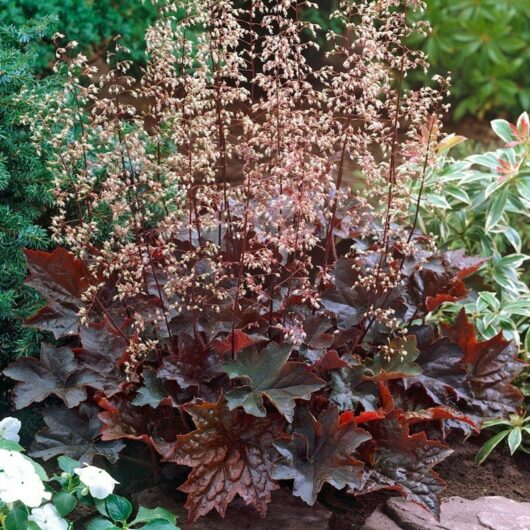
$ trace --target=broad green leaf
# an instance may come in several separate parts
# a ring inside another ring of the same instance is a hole
[[[505,227],[502,233],[506,238],[510,244],[516,251],[518,253],[520,253],[522,248],[522,243],[521,236],[515,228],[511,227]]]
[[[27,530],[28,522],[28,511],[25,505],[21,503],[16,503],[13,508],[9,512],[5,521],[5,530]]]
[[[504,304],[503,309],[505,311],[508,313],[517,315],[522,316],[530,317],[530,300],[526,299],[517,300],[512,302],[508,302]]]
[[[430,195],[428,198],[429,202],[434,206],[438,208],[445,209],[451,209],[451,206],[443,195]]]
[[[164,519],[159,519],[148,522],[138,530],[180,530],[175,524],[168,521]]]
[[[224,368],[230,379],[241,378],[249,382],[248,384],[230,391],[225,395],[230,411],[241,405],[247,413],[259,417],[266,417],[266,411],[263,401],[265,395],[285,418],[291,422],[293,418],[296,399],[309,399],[311,394],[324,386],[324,381],[308,370],[304,363],[288,361],[292,348],[287,345],[280,345],[271,342],[260,352],[254,347],[248,348],[239,353],[235,360],[225,363]]]
[[[103,518],[96,518],[91,521],[87,526],[87,530],[119,530],[117,526],[115,526],[112,522],[107,519]]]
[[[123,497],[114,494],[110,494],[104,501],[105,505],[105,510],[108,515],[113,521],[117,521],[122,522],[127,520],[130,516],[132,512],[132,506],[129,500]]]
[[[136,517],[130,524],[144,523],[156,520],[163,520],[168,521],[172,523],[176,523],[176,515],[169,511],[163,508],[159,507],[152,509],[140,506]]]
[[[408,376],[413,376],[421,374],[421,367],[415,362],[420,353],[416,343],[416,336],[409,335],[404,338],[397,338],[392,340],[388,345],[388,350],[376,354],[372,362],[368,365],[368,369],[372,372],[374,380],[383,380],[400,378]]]
[[[71,493],[62,491],[53,496],[53,503],[63,518],[70,513],[75,507],[77,503],[76,497]]]
[[[496,135],[501,138],[504,142],[508,143],[514,140],[513,134],[509,122],[501,119],[491,121],[491,126]]]
[[[522,434],[521,427],[517,426],[518,427],[513,428],[510,433],[508,437],[508,444],[510,451],[511,455],[513,455],[519,447],[522,441]]]
[[[516,124],[518,129],[521,130],[524,126],[528,128],[530,124],[530,119],[528,114],[529,113],[525,111],[518,117],[517,124]]]
[[[60,469],[66,473],[73,474],[75,469],[80,467],[83,465],[79,461],[67,456],[62,455],[58,457],[57,461]]]
[[[495,448],[510,432],[510,430],[505,430],[495,435],[486,442],[477,453],[475,459],[475,463],[482,464],[488,457]]]
[[[500,180],[496,175],[494,181],[489,184],[486,188],[484,194],[484,198],[487,199],[491,197],[494,194],[501,188],[506,185],[506,181]]]
[[[165,388],[162,381],[157,377],[155,369],[145,368],[143,372],[143,380],[144,386],[140,387],[133,401],[133,405],[140,406],[148,405],[155,409],[164,398],[168,396],[168,392]]]
[[[11,451],[22,452],[26,450],[21,446],[21,445],[16,442],[10,440],[4,439],[0,439],[0,449]]]
[[[485,153],[487,154],[473,155],[467,158],[467,161],[491,169],[496,170],[499,164],[498,161],[498,157],[493,153]]]

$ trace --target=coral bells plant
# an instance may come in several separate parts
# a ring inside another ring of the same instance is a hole
[[[98,453],[114,461],[129,440],[141,441],[164,460],[192,468],[180,489],[188,494],[187,507],[192,521],[214,509],[222,515],[237,494],[265,516],[272,492],[284,481],[293,481],[293,493],[312,505],[325,482],[354,495],[381,489],[394,490],[437,513],[442,481],[431,468],[452,452],[441,440],[450,427],[470,432],[484,419],[513,413],[522,399],[510,380],[522,370],[513,346],[501,336],[479,343],[463,312],[454,326],[439,328],[426,324],[426,315],[442,303],[466,296],[464,281],[482,263],[459,252],[438,253],[429,238],[416,230],[418,204],[410,205],[410,179],[421,179],[439,133],[444,88],[407,91],[403,80],[411,70],[427,67],[423,55],[403,46],[412,31],[426,31],[425,26],[408,27],[408,10],[423,8],[419,1],[340,2],[335,16],[345,33],[329,34],[330,62],[316,70],[305,60],[314,48],[314,25],[300,18],[309,1],[234,2],[198,0],[160,6],[160,19],[147,31],[147,65],[140,81],[129,77],[126,50],[116,41],[107,72],[99,73],[69,46],[57,48],[58,68],[68,72],[62,96],[43,102],[43,109],[56,108],[31,117],[35,140],[51,155],[59,214],[52,225],[58,246],[52,253],[28,250],[29,282],[47,301],[28,324],[53,334],[59,345],[44,344],[40,359],[26,358],[13,363],[4,373],[18,382],[13,395],[17,408],[46,400],[45,429],[37,435],[32,454],[48,458],[61,453],[88,462]]]

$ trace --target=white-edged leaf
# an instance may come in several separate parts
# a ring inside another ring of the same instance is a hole
[[[504,142],[508,143],[515,140],[510,124],[507,120],[497,119],[492,121],[491,122],[491,126],[496,135],[501,138]]]
[[[503,216],[508,194],[507,194],[505,190],[495,198],[492,203],[488,211],[486,218],[485,228],[486,232],[490,230],[496,226]]]
[[[513,428],[510,433],[508,437],[508,444],[510,451],[511,455],[513,455],[520,445],[522,441],[522,433],[521,429],[518,425],[517,427]]]

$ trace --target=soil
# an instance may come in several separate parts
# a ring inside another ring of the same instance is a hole
[[[475,454],[487,438],[481,437],[463,442],[450,444],[455,452],[440,465],[436,469],[447,485],[442,497],[460,496],[468,499],[475,499],[479,497],[495,495],[502,496],[518,501],[528,501],[530,497],[530,456],[523,453],[518,453],[512,458],[504,448],[495,450],[484,464],[477,466],[474,462]],[[376,506],[391,495],[386,493],[369,494],[352,500],[349,496],[326,489],[319,499],[325,505],[335,513],[330,525],[330,530],[357,530],[361,528],[368,516],[372,513]]]

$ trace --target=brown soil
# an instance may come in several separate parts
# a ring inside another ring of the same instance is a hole
[[[451,444],[454,450],[454,454],[437,467],[437,471],[446,482],[447,486],[442,497],[459,496],[470,499],[475,499],[482,496],[500,495],[519,501],[527,501],[530,497],[530,457],[524,453],[517,453],[513,459],[505,449],[494,451],[487,461],[479,467],[474,462],[474,457],[480,446],[485,440],[484,436],[467,442]],[[383,502],[389,495],[385,493],[371,494],[355,499],[340,494],[334,494],[329,490],[325,490],[320,500],[335,513],[329,530],[357,530],[361,528],[367,518],[379,503]]]

